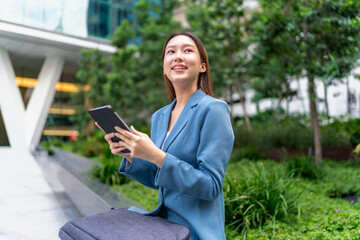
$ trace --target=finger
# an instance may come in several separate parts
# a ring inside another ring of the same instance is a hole
[[[126,149],[124,146],[120,145],[112,145],[111,147],[110,145],[110,150],[113,152],[118,152],[122,151]]]
[[[125,156],[125,153],[121,152],[127,149],[126,148],[122,146],[123,147],[115,148],[116,149],[111,149],[112,154],[118,155],[121,156]]]
[[[148,135],[144,133],[137,130],[131,125],[130,128],[135,135],[142,136],[146,136]]]
[[[133,140],[137,140],[136,139],[137,136],[127,131],[123,131],[115,133],[115,137],[116,136],[124,141],[128,142]]]
[[[108,133],[110,134],[106,134],[104,138],[105,138],[105,139],[109,144],[113,143],[112,138],[115,137],[115,133]]]
[[[142,133],[138,131],[131,125],[130,128],[134,134],[139,135],[143,134]]]
[[[121,152],[123,150],[126,148],[121,144],[119,143],[121,142],[112,142],[109,146],[111,150],[114,150],[119,151],[119,148]]]
[[[129,150],[131,151],[129,152],[133,152],[133,148],[132,145],[131,145],[128,143],[124,141],[119,142],[120,145]]]
[[[130,128],[132,132],[129,134],[133,134],[133,136],[137,137],[134,139],[138,139],[139,137],[141,138],[148,137],[148,136],[147,134],[137,130],[132,126]]]
[[[127,138],[127,137],[122,135],[119,133],[115,133],[115,136],[121,140],[122,141],[129,142],[127,143],[131,142],[131,139]]]
[[[110,140],[113,136],[114,138],[114,133],[110,133],[108,134],[107,134],[103,137],[107,140]]]
[[[115,126],[115,130],[120,133],[125,134],[123,133],[129,132],[129,131],[122,128],[118,126]]]
[[[100,129],[105,132],[96,121],[95,124],[99,129]]]

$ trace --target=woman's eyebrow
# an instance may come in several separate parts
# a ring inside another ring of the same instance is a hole
[[[195,48],[193,45],[189,44],[183,44],[185,45],[181,45],[180,47],[185,48],[186,47],[190,47]],[[179,45],[168,45],[166,48],[166,49],[171,48],[177,47]]]

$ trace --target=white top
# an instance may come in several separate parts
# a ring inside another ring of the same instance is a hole
[[[163,150],[163,149],[165,142],[167,139],[170,133],[170,131],[167,131],[166,135],[160,149]]]

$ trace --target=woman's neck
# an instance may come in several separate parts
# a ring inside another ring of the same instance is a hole
[[[193,94],[195,92],[198,90],[197,87],[198,86],[192,86],[194,87],[183,89],[175,88],[176,100],[176,104],[175,108],[180,109],[178,108],[183,109],[183,108],[186,104],[190,98]]]

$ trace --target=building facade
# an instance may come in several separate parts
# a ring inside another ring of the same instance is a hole
[[[69,136],[77,133],[68,120],[69,115],[74,114],[74,109],[66,103],[71,93],[77,91],[76,83],[77,62],[81,59],[80,50],[93,48],[98,49],[105,54],[110,54],[116,51],[109,41],[115,29],[124,19],[133,20],[131,11],[135,1],[125,0],[79,0],[75,1],[65,0],[52,1],[40,0],[18,0],[14,1],[0,0],[0,146],[9,146],[13,148],[35,149],[42,136]]]

